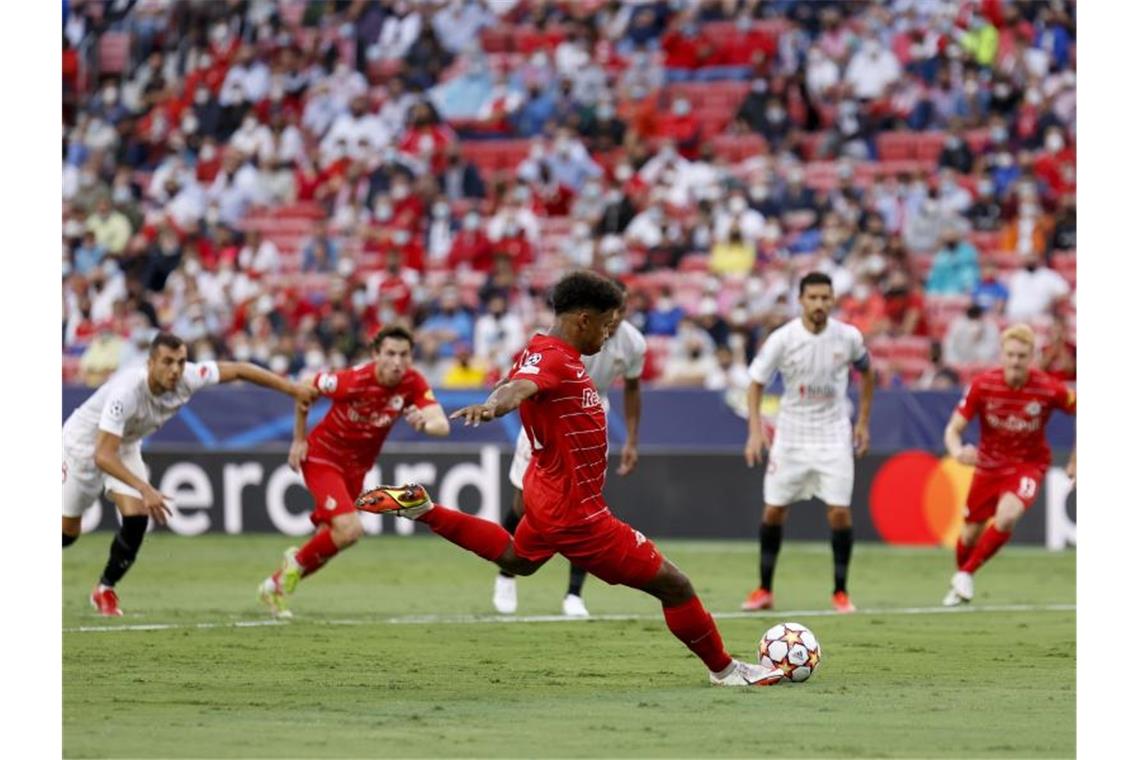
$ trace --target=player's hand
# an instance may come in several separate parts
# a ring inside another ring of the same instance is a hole
[[[744,457],[749,468],[753,467],[761,461],[765,449],[769,448],[770,444],[768,437],[765,432],[762,430],[756,433],[750,433],[747,440],[744,451]]]
[[[318,390],[314,387],[310,385],[299,383],[294,383],[291,394],[300,408],[305,411],[309,409],[312,403],[318,398],[319,394]]]
[[[620,464],[617,470],[618,475],[624,476],[633,471],[637,464],[639,457],[636,446],[627,441],[622,447]]]
[[[166,501],[173,501],[172,497],[163,494],[149,484],[141,493],[144,508],[150,517],[154,519],[157,524],[161,525],[165,525],[167,521],[167,515],[173,514]]]
[[[976,447],[970,444],[962,446],[956,458],[957,461],[962,464],[968,466],[974,466],[977,462],[977,451]]]
[[[494,408],[487,404],[474,404],[462,408],[452,413],[448,419],[464,419],[464,426],[470,426],[477,427],[483,422],[494,420]]]
[[[298,441],[293,441],[290,447],[288,458],[288,464],[291,469],[296,472],[300,472],[301,465],[307,457],[307,453],[308,445],[306,440],[300,440]]]
[[[1068,463],[1065,470],[1066,474],[1073,482],[1075,484],[1077,473],[1077,467],[1075,459],[1071,459]]]
[[[422,412],[418,407],[412,406],[405,408],[403,414],[405,420],[414,431],[422,433],[426,425],[426,420]]]
[[[865,422],[857,422],[853,431],[855,451],[856,456],[861,457],[868,451],[870,442],[869,425]]]

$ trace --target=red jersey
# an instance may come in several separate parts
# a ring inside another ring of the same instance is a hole
[[[321,394],[333,400],[332,407],[308,436],[309,449],[308,460],[333,466],[345,472],[366,471],[373,465],[392,425],[400,418],[405,407],[412,405],[420,409],[437,403],[429,385],[419,372],[410,368],[398,384],[392,387],[381,385],[375,377],[375,362],[367,362],[352,368],[333,373],[319,373],[312,382]]]
[[[1076,393],[1056,379],[1037,369],[1031,369],[1025,384],[1016,390],[1007,385],[1001,368],[981,373],[972,381],[956,410],[968,420],[980,416],[981,437],[978,453],[978,469],[997,470],[1020,464],[1032,463],[1047,466],[1052,463],[1051,452],[1045,437],[1045,427],[1052,412],[1057,409],[1073,415],[1076,411]]]
[[[538,385],[539,392],[524,401],[519,408],[522,425],[532,445],[533,457],[524,478],[527,520],[540,529],[564,529],[589,523],[604,517],[609,511],[602,495],[607,465],[606,415],[597,390],[582,363],[580,353],[561,339],[545,335],[534,335],[512,369],[508,378],[528,380]]]

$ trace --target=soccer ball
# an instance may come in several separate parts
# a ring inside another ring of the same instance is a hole
[[[760,665],[766,669],[780,669],[791,682],[805,682],[816,669],[821,661],[822,653],[820,645],[814,634],[804,626],[793,622],[776,624],[765,632],[759,643],[758,652]]]

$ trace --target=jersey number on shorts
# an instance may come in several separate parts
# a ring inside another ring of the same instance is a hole
[[[1021,477],[1017,495],[1022,498],[1026,499],[1030,499],[1034,498],[1037,488],[1037,483],[1033,478],[1027,477]]]

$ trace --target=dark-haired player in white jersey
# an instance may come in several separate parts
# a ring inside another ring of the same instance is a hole
[[[63,427],[63,497],[62,544],[64,548],[78,540],[83,512],[94,504],[104,489],[122,515],[122,524],[111,545],[108,562],[89,599],[100,615],[122,616],[114,586],[133,564],[143,540],[150,516],[163,525],[170,510],[166,503],[170,499],[149,484],[140,448],[141,441],[165,424],[201,387],[241,379],[291,395],[297,403],[307,405],[316,398],[316,390],[291,382],[253,364],[242,362],[187,362],[187,348],[181,339],[171,333],[159,333],[152,341],[146,366],[124,370],[111,378],[69,416]]]
[[[748,370],[752,380],[748,392],[749,432],[744,455],[749,468],[759,463],[765,449],[770,449],[763,487],[764,510],[759,530],[760,556],[760,585],[743,601],[742,610],[770,609],[773,604],[772,583],[788,505],[817,496],[826,504],[834,562],[833,608],[840,613],[855,612],[845,587],[853,542],[850,506],[854,477],[853,452],[861,456],[869,446],[869,419],[875,380],[861,332],[853,326],[828,317],[835,303],[831,280],[825,273],[811,272],[799,284],[800,317],[778,328],[768,337]],[[776,424],[775,441],[771,441],[761,422],[760,407],[764,389],[778,371],[785,385]],[[847,386],[851,366],[861,373],[859,413],[853,430],[848,413]]]

